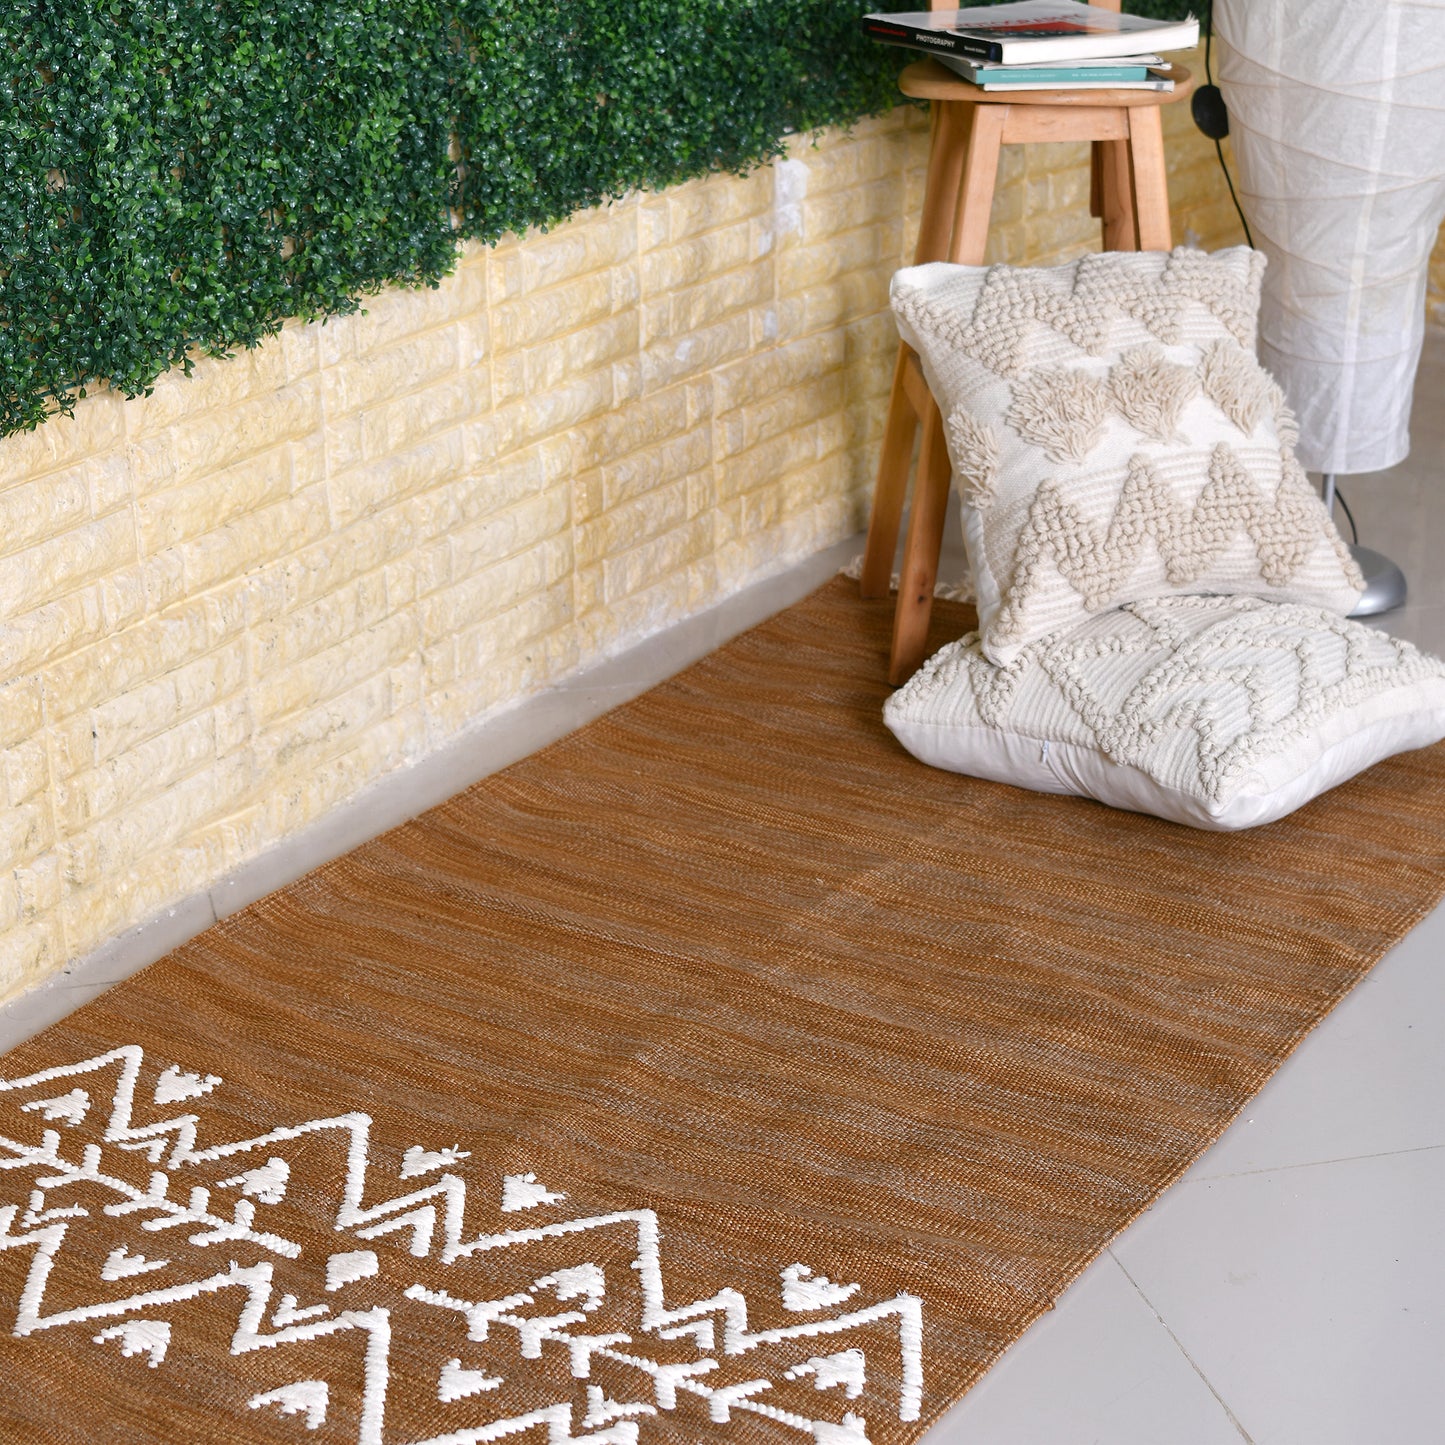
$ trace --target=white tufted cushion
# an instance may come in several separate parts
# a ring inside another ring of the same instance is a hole
[[[900,333],[917,352],[943,414],[977,593],[983,649],[994,662],[1006,663],[1031,641],[1128,601],[1176,593],[1257,594],[1349,612],[1364,582],[1294,455],[1295,427],[1279,389],[1254,359],[1255,322],[1264,257],[1243,246],[1211,254],[1192,250],[1092,255],[1058,268],[968,267],[937,263],[902,270],[894,277],[892,297]]]
[[[1031,643],[1005,668],[987,660],[974,633],[942,649],[885,704],[884,721],[911,753],[931,765],[1043,791],[1078,795],[1204,828],[1231,829],[1272,821],[1386,756],[1445,738],[1445,664],[1401,641],[1322,609],[1249,598],[1179,596],[1139,602],[1092,619],[1068,633]]]

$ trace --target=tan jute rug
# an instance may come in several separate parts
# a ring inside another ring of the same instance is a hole
[[[1226,837],[930,771],[903,755],[880,724],[888,613],[840,580],[620,710],[232,918],[0,1062],[0,1437],[23,1442],[595,1442],[768,1442],[829,1445],[915,1441],[1111,1238],[1198,1155],[1316,1021],[1440,897],[1445,856],[1445,747],[1395,759],[1265,831]],[[939,639],[965,629],[965,609],[939,605]]]

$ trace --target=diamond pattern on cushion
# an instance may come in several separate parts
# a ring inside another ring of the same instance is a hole
[[[1177,596],[1135,603],[1029,645],[1006,667],[988,661],[975,632],[941,650],[885,704],[884,720],[911,752],[936,765],[1056,791],[1077,792],[1206,827],[1267,820],[1275,798],[1293,806],[1390,753],[1445,738],[1445,664],[1405,642],[1322,609],[1249,597]],[[1035,748],[1054,770],[1041,780],[1037,770],[1004,777],[991,760],[1006,743],[1015,754]]]

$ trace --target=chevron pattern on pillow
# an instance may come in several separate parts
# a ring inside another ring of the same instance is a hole
[[[1183,592],[1262,595],[1348,613],[1364,581],[1292,451],[1298,434],[1281,392],[1252,356],[1263,256],[1240,246],[1223,252],[1105,253],[1050,270],[929,264],[900,271],[893,282],[893,304],[902,335],[916,349],[942,413],[962,497],[965,539],[978,588],[982,648],[991,660],[1005,664],[1030,641],[1131,601]]]

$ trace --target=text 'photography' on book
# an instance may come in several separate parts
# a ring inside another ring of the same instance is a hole
[[[862,29],[873,40],[926,52],[962,78],[986,91],[1141,89],[1172,91],[1174,83],[1164,52],[1195,46],[1199,35],[1198,20],[1168,21],[1106,10],[1074,0],[1016,0],[1012,3],[952,10],[877,12],[862,17]]]

